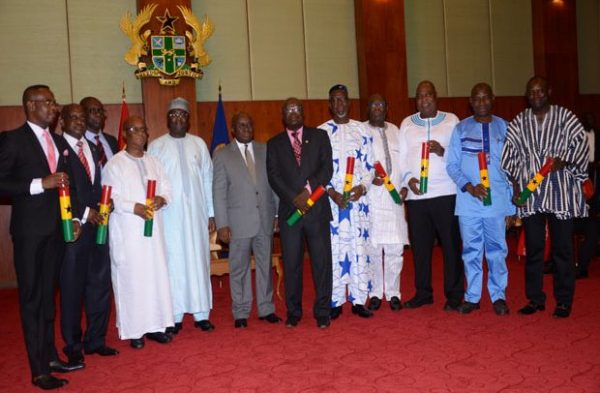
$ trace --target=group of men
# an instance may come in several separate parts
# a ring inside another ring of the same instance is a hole
[[[315,293],[313,315],[319,328],[326,328],[342,314],[345,301],[351,302],[351,313],[367,319],[387,300],[392,311],[433,304],[432,259],[436,237],[441,246],[444,266],[444,310],[467,314],[480,308],[484,254],[488,265],[488,290],[496,315],[509,314],[505,293],[508,279],[505,218],[516,213],[523,219],[527,251],[525,272],[528,303],[518,314],[529,315],[545,309],[543,275],[546,222],[550,231],[554,271],[555,319],[570,316],[575,281],[571,241],[573,219],[588,214],[580,183],[586,179],[587,145],[584,129],[570,110],[549,104],[551,90],[543,77],[530,78],[526,92],[530,106],[509,123],[492,114],[494,96],[490,86],[482,82],[472,88],[470,102],[474,115],[461,121],[453,114],[438,110],[436,88],[430,80],[419,83],[416,90],[417,112],[403,120],[399,128],[386,121],[387,102],[379,93],[369,97],[367,122],[350,119],[348,89],[336,84],[329,90],[330,119],[317,128],[305,127],[302,101],[289,97],[282,106],[283,131],[264,144],[254,140],[253,118],[247,113],[235,113],[231,123],[234,140],[211,157],[202,138],[189,134],[191,109],[188,102],[180,97],[170,101],[166,116],[167,133],[149,144],[145,119],[131,115],[123,126],[127,147],[118,153],[115,139],[102,131],[106,117],[102,103],[91,96],[61,109],[62,137],[48,131],[59,111],[51,90],[42,84],[28,87],[22,96],[27,121],[20,129],[0,134],[0,193],[13,197],[11,225],[23,328],[34,385],[51,390],[69,382],[50,374],[84,368],[84,354],[117,355],[118,351],[105,345],[112,278],[118,335],[136,349],[144,348],[145,338],[167,344],[182,329],[184,314],[192,314],[197,328],[212,332],[209,233],[215,230],[220,241],[229,245],[230,286],[234,328],[247,328],[252,306],[251,255],[255,260],[256,300],[259,319],[274,324],[282,320],[274,311],[271,259],[273,233],[280,232],[285,284],[286,327],[295,328],[302,319],[304,244],[308,247]],[[401,303],[400,280],[404,250],[410,239],[415,269],[415,296]],[[62,238],[58,188],[70,188],[75,241],[66,243]],[[96,243],[96,227],[104,220],[98,206],[103,185],[112,188],[108,244]],[[61,361],[54,344],[54,289],[58,280],[61,294],[61,328],[67,362]],[[535,174],[552,158],[550,171],[545,177]],[[81,324],[82,305],[88,324],[84,334]],[[518,197],[526,187],[532,192],[528,199]]]

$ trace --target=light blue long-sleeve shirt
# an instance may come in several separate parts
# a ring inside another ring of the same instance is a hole
[[[504,171],[501,166],[501,159],[503,146],[506,136],[507,122],[493,115],[492,121],[489,125],[489,137],[485,137],[483,123],[478,122],[472,117],[463,120],[454,128],[447,154],[447,172],[457,186],[457,193],[455,214],[459,216],[486,217],[515,215],[515,207],[512,203],[512,188]],[[492,204],[488,206],[484,206],[482,201],[462,189],[470,182],[473,186],[481,183],[479,169],[478,154],[481,150],[488,152],[487,157],[488,173],[490,184]]]

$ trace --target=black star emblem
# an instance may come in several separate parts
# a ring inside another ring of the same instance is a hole
[[[65,207],[65,209],[69,214],[72,210],[70,205],[69,205]]]
[[[538,183],[537,180],[533,179],[532,182],[534,185]]]
[[[487,178],[485,175],[483,178],[482,176],[482,180],[484,183],[487,179]]]
[[[161,28],[160,33],[163,34],[167,33],[174,34],[175,30],[173,25],[175,21],[179,19],[179,17],[172,17],[167,7],[163,16],[157,16],[156,18],[162,23],[162,27]]]
[[[426,169],[425,166],[421,166],[421,171],[424,171]]]

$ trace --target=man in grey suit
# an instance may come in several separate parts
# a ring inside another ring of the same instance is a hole
[[[213,160],[213,194],[215,218],[218,239],[229,244],[230,285],[232,300],[232,310],[235,328],[246,328],[252,305],[252,291],[250,262],[251,252],[254,253],[256,265],[256,294],[259,319],[272,323],[277,323],[282,320],[276,315],[273,300],[272,270],[271,266],[272,236],[278,225],[275,216],[277,208],[274,194],[269,185],[266,168],[266,145],[253,140],[253,124],[250,116],[244,112],[233,115],[232,124],[234,140],[215,153]]]

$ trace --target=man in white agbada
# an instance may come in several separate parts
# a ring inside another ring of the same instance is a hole
[[[383,183],[383,179],[376,175],[368,194],[370,222],[368,254],[370,258],[370,264],[372,275],[371,283],[369,309],[376,310],[381,306],[381,299],[385,296],[392,310],[397,311],[401,309],[400,276],[403,265],[403,257],[404,247],[408,242],[408,237],[404,206],[395,202]],[[381,95],[377,94],[369,98],[368,109],[369,120],[362,124],[370,131],[373,138],[373,161],[378,161],[382,165],[396,190],[400,193],[401,177],[399,147],[399,129],[394,125],[385,121],[387,113],[387,102]]]
[[[209,321],[209,314],[212,307],[212,291],[210,279],[210,264],[209,231],[215,231],[212,191],[213,171],[211,158],[205,142],[198,136],[187,134],[190,127],[190,106],[184,98],[175,98],[170,103],[167,113],[167,124],[169,132],[150,143],[148,153],[158,159],[162,164],[171,184],[172,200],[164,215],[165,224],[168,229],[166,235],[169,274],[173,304],[175,326],[166,332],[177,334],[182,327],[184,314],[189,313],[193,315],[195,326],[203,331],[213,331],[215,326]]]
[[[111,274],[116,306],[117,327],[120,339],[130,339],[132,348],[141,349],[144,345],[144,336],[159,343],[168,343],[172,338],[164,333],[166,328],[173,325],[173,315],[167,266],[163,222],[165,207],[172,200],[169,182],[159,161],[144,152],[144,147],[148,138],[146,125],[143,119],[133,115],[126,120],[123,127],[128,147],[114,156],[106,165],[102,175],[103,185],[112,186],[112,198],[114,209],[109,218],[109,236],[111,263]],[[156,180],[156,195],[149,206],[146,206],[146,194],[148,180]],[[151,237],[144,236],[145,219],[153,216],[153,232]]]
[[[326,131],[331,141],[334,174],[327,189],[330,200],[333,218],[331,222],[331,235],[333,286],[330,319],[337,319],[342,312],[342,306],[348,299],[352,304],[352,313],[367,319],[373,315],[365,306],[369,290],[370,278],[369,258],[367,254],[367,247],[369,239],[369,204],[365,195],[373,180],[372,141],[370,133],[364,128],[363,123],[348,118],[349,104],[347,88],[343,85],[334,85],[329,92],[329,108],[334,118],[318,127]],[[347,161],[348,157],[355,157],[352,188],[347,199],[343,197]]]

